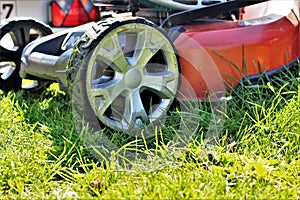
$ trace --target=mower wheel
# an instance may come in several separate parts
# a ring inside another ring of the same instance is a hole
[[[76,109],[86,120],[100,122],[96,123],[100,129],[106,127],[113,130],[129,132],[137,127],[158,121],[162,118],[173,103],[178,86],[179,74],[179,68],[175,51],[173,45],[165,35],[152,23],[144,19],[137,18],[117,21],[101,28],[102,32],[98,35],[96,39],[90,38],[86,38],[87,42],[90,45],[87,47],[85,42],[79,42],[76,50],[71,57],[71,62],[68,66],[73,66],[76,76],[73,80],[73,101]]]
[[[22,88],[22,79],[19,75],[21,60],[22,53],[27,44],[43,36],[47,35],[52,34],[51,28],[47,25],[35,19],[21,17],[23,18],[12,18],[1,21],[0,28],[0,76],[0,89],[4,91],[11,91],[9,90],[17,91]],[[29,83],[35,87],[32,88],[40,88],[39,82]],[[41,85],[45,85],[44,81]]]

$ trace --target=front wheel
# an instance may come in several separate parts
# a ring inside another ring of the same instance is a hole
[[[152,23],[144,19],[138,18],[131,19],[104,22],[94,29],[103,31],[97,35],[97,39],[88,37],[93,34],[88,34],[78,43],[70,60],[69,67],[73,106],[75,113],[77,126],[82,128],[82,124],[88,124],[90,129],[93,129],[93,132],[102,131],[100,142],[97,146],[104,146],[110,150],[116,148],[115,144],[111,144],[111,138],[115,137],[118,138],[119,134],[127,133],[128,138],[147,138],[155,135],[155,130],[160,129],[167,123],[176,123],[167,119],[174,104],[179,82],[179,65],[177,59],[176,52],[173,45],[166,35]],[[110,135],[103,130],[110,130]],[[90,139],[93,143],[96,139]],[[88,136],[93,138],[96,135]]]

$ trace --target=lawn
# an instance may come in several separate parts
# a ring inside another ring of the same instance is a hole
[[[205,121],[201,122],[202,126],[197,133],[199,137],[185,148],[173,148],[165,144],[154,145],[154,149],[147,149],[148,159],[133,165],[120,167],[114,159],[103,161],[95,159],[83,144],[75,129],[72,117],[72,110],[68,95],[58,89],[54,83],[41,94],[35,94],[22,91],[15,93],[0,93],[0,199],[90,199],[94,198],[115,199],[253,199],[300,199],[300,191],[300,80],[299,65],[294,74],[287,72],[275,77],[272,81],[259,85],[250,85],[242,87],[232,93],[228,94],[227,107],[226,113],[222,113],[225,119],[220,140],[214,145],[206,143],[202,138],[207,132]],[[209,117],[209,106],[204,106],[200,110]]]

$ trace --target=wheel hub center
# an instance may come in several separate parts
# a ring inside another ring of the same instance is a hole
[[[140,85],[142,80],[142,76],[140,72],[136,69],[130,69],[125,75],[125,82],[126,86],[130,87],[132,89],[136,88]]]

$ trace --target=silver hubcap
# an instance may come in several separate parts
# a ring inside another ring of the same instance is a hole
[[[89,61],[87,71],[87,90],[89,101],[95,114],[103,124],[115,130],[129,131],[141,126],[160,121],[172,103],[178,87],[178,65],[175,53],[173,47],[165,36],[161,32],[150,26],[144,24],[132,23],[118,27],[105,36],[100,42],[93,53]]]
[[[137,69],[133,68],[134,69],[130,69],[127,73],[126,71],[125,78],[125,85],[130,88],[132,89],[136,88],[141,84],[142,78],[142,74]]]

